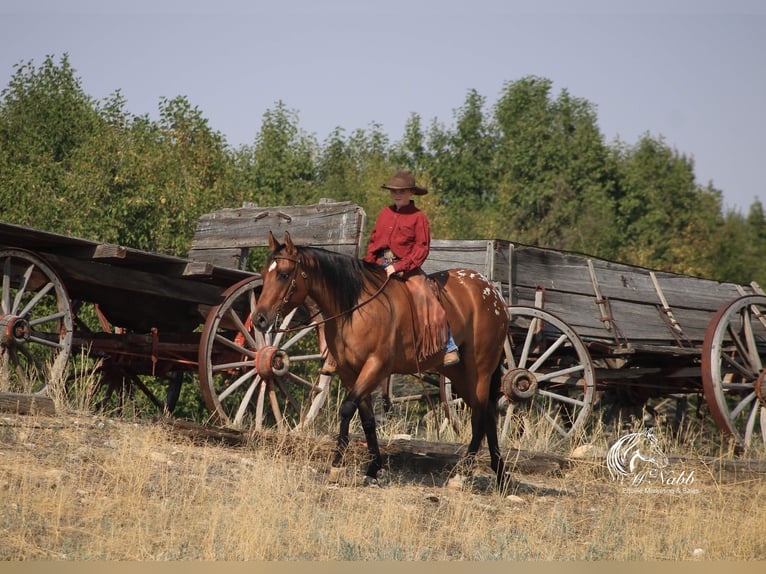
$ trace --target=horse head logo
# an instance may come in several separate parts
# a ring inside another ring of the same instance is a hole
[[[627,434],[614,443],[607,453],[607,465],[612,481],[623,480],[627,477],[633,477],[634,481],[640,476],[645,476],[646,470],[659,469],[666,467],[668,463],[668,459],[661,449],[657,438],[653,433],[653,429],[649,428],[639,432]]]

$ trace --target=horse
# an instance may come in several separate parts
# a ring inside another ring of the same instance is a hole
[[[281,245],[269,231],[270,256],[262,271],[262,290],[251,314],[252,325],[264,332],[277,326],[281,318],[309,297],[323,314],[327,347],[337,363],[337,373],[346,391],[346,395],[340,406],[340,429],[331,470],[341,468],[349,439],[349,424],[358,410],[370,457],[364,482],[375,484],[382,465],[370,395],[393,373],[406,374],[438,372],[450,379],[454,389],[470,408],[472,435],[466,457],[474,460],[486,435],[492,470],[496,472],[498,487],[506,480],[497,434],[497,399],[500,394],[501,367],[509,320],[505,302],[495,286],[479,273],[464,269],[453,269],[428,276],[435,283],[454,338],[460,349],[461,361],[456,365],[444,366],[442,352],[420,359],[416,350],[416,321],[408,288],[402,280],[388,277],[382,268],[354,257],[316,247],[294,245],[288,231]]]

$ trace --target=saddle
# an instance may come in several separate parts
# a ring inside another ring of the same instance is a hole
[[[406,276],[405,284],[410,299],[413,317],[413,326],[415,337],[415,344],[418,360],[424,360],[443,351],[447,341],[447,320],[446,313],[441,302],[439,290],[436,282],[429,278],[419,267]]]

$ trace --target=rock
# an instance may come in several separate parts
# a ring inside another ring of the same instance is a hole
[[[460,490],[464,488],[465,482],[465,477],[459,474],[450,478],[447,482],[446,487],[453,490]]]
[[[584,444],[575,448],[570,454],[570,458],[579,459],[587,459],[591,460],[598,459],[605,459],[607,453],[601,448],[592,444]]]
[[[149,457],[152,461],[160,463],[168,463],[169,461],[168,456],[161,452],[154,451],[149,453]]]

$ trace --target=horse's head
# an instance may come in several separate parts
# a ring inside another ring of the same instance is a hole
[[[281,318],[303,302],[307,295],[306,274],[305,270],[301,269],[301,261],[299,249],[294,245],[288,232],[285,232],[285,241],[283,245],[278,242],[270,230],[269,235],[269,242],[271,254],[262,272],[262,291],[252,312],[252,319],[255,326],[262,331],[266,331],[270,326],[276,324]]]

